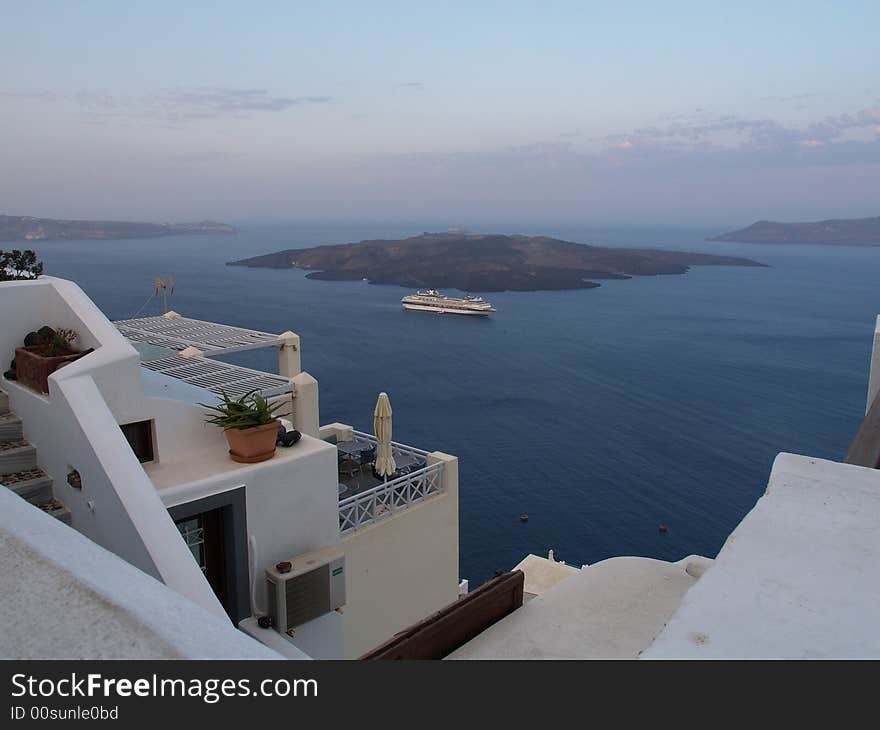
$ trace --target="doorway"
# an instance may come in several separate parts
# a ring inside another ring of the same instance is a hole
[[[168,511],[189,550],[220,602],[235,625],[250,615],[249,581],[245,487],[240,486],[230,490],[169,508]]]

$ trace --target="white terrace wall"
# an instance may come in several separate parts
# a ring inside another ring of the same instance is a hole
[[[255,591],[257,608],[266,611],[266,593],[265,570],[279,562],[301,554],[339,543],[337,475],[337,459],[335,447],[325,442],[304,435],[289,453],[281,447],[275,459],[243,467],[219,470],[207,478],[188,480],[181,484],[160,489],[158,494],[168,508],[244,486],[249,540],[256,549],[251,558],[257,569],[250,577]],[[216,459],[227,459],[225,444],[223,449],[214,453]]]
[[[880,315],[875,320],[875,329],[873,337],[872,353],[871,358],[868,390],[866,406],[866,414],[880,391]]]
[[[23,419],[25,438],[37,448],[39,465],[54,479],[56,494],[70,510],[72,527],[210,611],[225,617],[225,612],[186,547],[165,508],[118,427],[144,409],[137,353],[74,283],[46,277],[33,282],[7,282],[0,285],[0,355],[10,358],[26,333],[43,325],[73,328],[80,334],[79,347],[95,347],[95,352],[55,372],[49,379],[49,396],[43,396],[12,382],[4,383],[12,409]],[[67,485],[66,476],[72,467],[81,473],[83,487],[80,491]]]
[[[22,340],[28,332],[37,330],[44,325],[74,329],[81,335],[76,344],[81,348],[96,347],[100,344],[98,337],[85,322],[83,317],[89,317],[89,311],[95,307],[76,286],[70,282],[49,277],[42,277],[34,281],[13,281],[0,283],[0,355],[2,359],[2,371],[7,369],[17,347],[22,346]],[[80,301],[81,306],[70,306],[68,299]]]
[[[159,495],[167,508],[216,495],[244,486],[248,531],[256,547],[256,572],[251,577],[256,589],[257,605],[265,610],[265,569],[297,555],[339,543],[337,450],[330,444],[305,434],[292,449],[279,448],[275,459],[252,465],[235,464],[228,459],[226,440],[221,429],[204,422],[205,411],[193,403],[212,401],[211,394],[191,386],[153,374],[147,374],[148,393],[159,393],[168,386],[167,397],[147,397],[136,420],[155,419],[156,453],[161,470],[174,472],[174,484],[165,484],[158,477]],[[148,475],[156,475],[149,463],[146,467]],[[299,411],[300,402],[298,397],[295,407]]]
[[[389,517],[345,535],[342,540],[345,552],[347,602],[343,612],[345,658],[356,658],[392,637],[396,633],[456,600],[458,596],[459,566],[458,458],[435,451],[429,455],[429,463],[443,462],[443,492],[406,508]]]
[[[140,380],[139,357],[136,351],[77,285],[70,281],[49,277],[42,277],[36,281],[6,282],[0,284],[0,354],[4,371],[13,357],[15,348],[21,346],[24,336],[44,325],[73,329],[80,335],[75,345],[80,349],[95,348],[101,354],[68,365],[50,379],[50,400],[54,393],[53,387],[60,377],[68,378],[86,372],[95,379],[103,399],[119,423],[132,422],[143,409],[143,392]]]

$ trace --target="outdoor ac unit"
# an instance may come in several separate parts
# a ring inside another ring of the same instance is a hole
[[[301,555],[288,560],[293,565],[289,572],[281,573],[274,567],[266,570],[269,613],[277,630],[283,633],[340,607],[345,604],[345,559],[342,547],[331,547]]]

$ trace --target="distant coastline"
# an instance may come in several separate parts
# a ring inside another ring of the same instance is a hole
[[[711,241],[758,243],[820,244],[866,246],[880,246],[880,217],[856,219],[832,219],[815,222],[806,222],[786,223],[771,221],[759,221],[745,228],[705,239]]]
[[[140,238],[153,238],[184,235],[229,234],[237,233],[237,229],[231,225],[210,221],[191,223],[166,223],[162,224],[120,221],[73,220],[0,215],[0,242],[19,242],[57,240],[106,240]]]
[[[366,280],[373,284],[390,284],[413,288],[425,287],[476,292],[560,290],[598,287],[597,279],[626,279],[636,276],[686,273],[690,266],[710,265],[733,266],[765,266],[751,259],[678,251],[597,247],[541,236],[447,233],[426,233],[402,240],[367,240],[355,243],[286,250],[226,263],[230,266],[273,268],[298,268],[310,271],[308,279],[351,281]]]

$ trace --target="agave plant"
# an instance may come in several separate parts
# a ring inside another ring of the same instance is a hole
[[[221,390],[222,402],[217,405],[199,404],[215,413],[205,418],[206,422],[220,427],[226,430],[232,429],[241,430],[268,424],[275,420],[277,411],[285,406],[284,402],[272,405],[255,389],[234,400]]]

